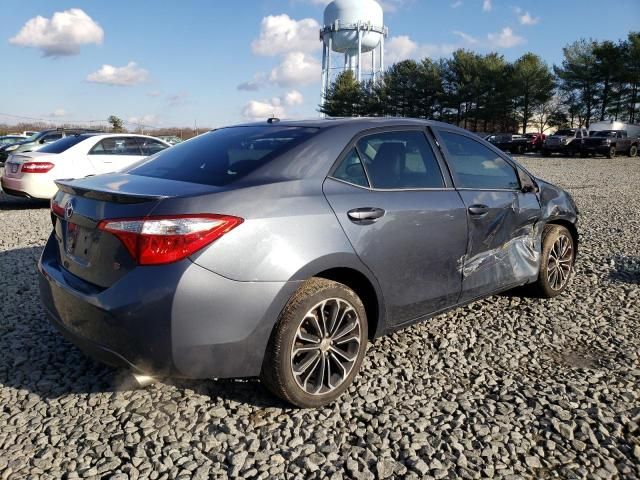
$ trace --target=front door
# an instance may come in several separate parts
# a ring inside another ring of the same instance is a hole
[[[541,211],[536,192],[523,192],[517,170],[505,157],[467,135],[443,129],[436,129],[439,141],[444,148],[455,183],[466,207],[469,227],[469,240],[463,267],[463,283],[461,301],[467,301],[532,280],[537,276],[540,262],[540,236],[538,230]]]
[[[374,133],[360,138],[344,156],[331,176],[324,183],[324,192],[346,234],[359,257],[375,275],[384,293],[389,324],[403,324],[456,303],[461,289],[461,262],[467,247],[467,224],[465,207],[449,178],[443,176],[439,162],[423,130],[415,129]]]

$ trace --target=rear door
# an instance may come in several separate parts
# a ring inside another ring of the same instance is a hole
[[[120,137],[108,137],[101,140],[90,150],[88,155],[91,163],[96,170],[96,174],[110,173],[118,171],[130,165],[144,156],[136,137],[131,137],[124,136]]]
[[[425,130],[419,129],[381,130],[356,138],[338,161],[334,170],[324,184],[324,193],[357,254],[374,274],[383,290],[390,324],[402,324],[456,303],[461,289],[461,258],[465,255],[467,239],[467,224],[465,208],[448,175],[442,169],[441,161],[435,152]]]
[[[469,135],[437,127],[435,132],[444,151],[456,186],[465,204],[469,231],[467,251],[463,263],[463,280],[461,301],[467,301],[523,283],[537,276],[539,268],[540,247],[537,233],[538,223],[541,217],[540,205],[535,191],[523,192],[519,172],[506,156],[501,155]]]

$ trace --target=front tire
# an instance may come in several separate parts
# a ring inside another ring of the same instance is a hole
[[[616,147],[612,146],[613,147],[610,147],[607,153],[607,158],[609,158],[610,159],[615,157],[616,153]]]
[[[575,240],[572,234],[566,227],[554,224],[545,225],[542,235],[542,242],[541,263],[539,275],[537,281],[530,286],[530,292],[535,296],[543,298],[551,298],[557,296],[565,290],[569,282],[575,260]]]
[[[628,155],[630,157],[636,157],[638,152],[638,149],[636,145],[632,145],[629,150]]]
[[[368,326],[365,309],[360,299],[353,290],[340,283],[320,278],[312,278],[303,284],[290,299],[283,311],[271,335],[262,368],[261,380],[272,393],[297,407],[308,408],[321,407],[334,401],[348,388],[357,374],[366,351],[368,332]]]

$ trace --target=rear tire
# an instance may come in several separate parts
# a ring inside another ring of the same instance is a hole
[[[609,152],[608,150],[606,157],[610,159],[615,157],[616,153],[616,148],[613,146],[609,148]]]
[[[569,282],[575,260],[575,240],[570,232],[566,227],[554,224],[545,225],[542,235],[542,246],[540,272],[537,281],[529,286],[528,291],[532,296],[543,298],[551,298],[557,296],[565,290]]]
[[[359,297],[348,287],[340,283],[320,278],[312,278],[304,283],[291,298],[285,307],[271,335],[262,368],[261,379],[264,384],[273,394],[298,407],[307,408],[321,407],[334,401],[348,388],[357,374],[366,351],[368,334],[368,327],[365,309]]]
[[[636,157],[638,152],[638,149],[636,145],[632,145],[629,150],[628,155],[630,157]]]

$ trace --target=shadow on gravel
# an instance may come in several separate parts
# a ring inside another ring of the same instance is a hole
[[[610,259],[612,267],[610,274],[610,279],[616,282],[619,282],[633,284],[640,284],[640,257],[620,256],[615,256]]]
[[[37,263],[43,247],[30,247],[3,251],[0,256],[0,289],[5,299],[0,305],[0,388],[8,387],[52,399],[71,394],[126,392],[141,389],[127,370],[108,367],[93,360],[64,338],[49,322],[39,299]],[[273,396],[255,379],[233,380],[201,380],[159,379],[159,387],[170,386],[183,390],[190,390],[209,397],[213,403],[219,398],[250,404],[257,407],[274,407],[283,408],[288,407]]]
[[[15,210],[36,209],[49,208],[49,201],[47,200],[30,199],[26,198],[10,196],[0,191],[0,210]]]

